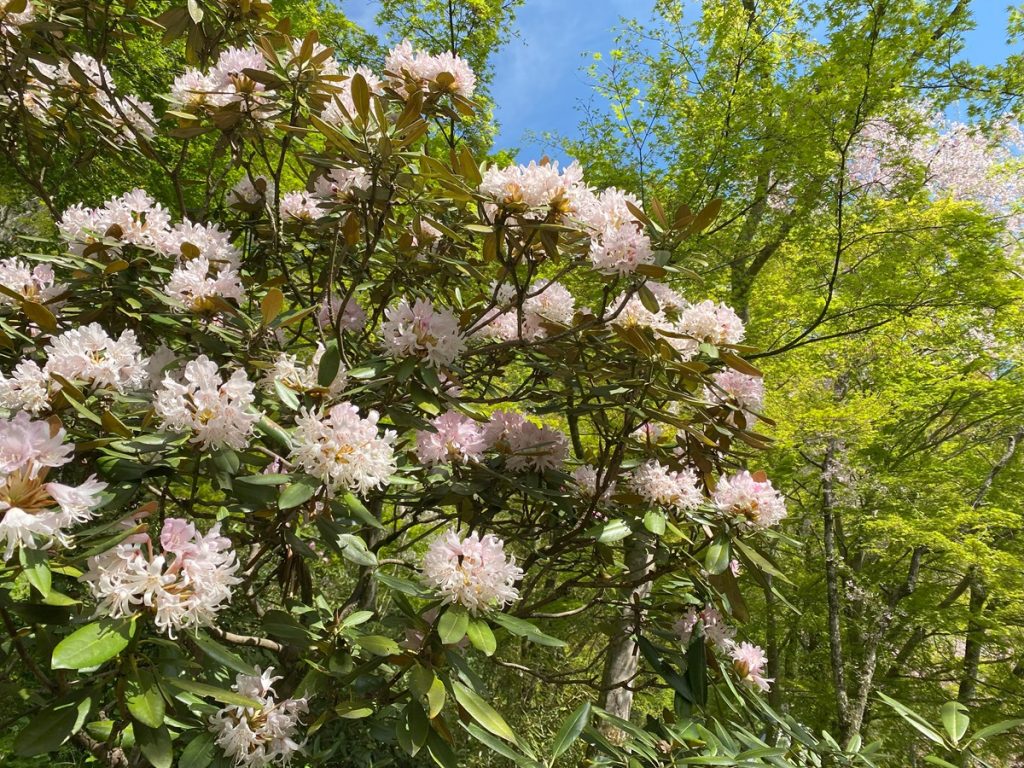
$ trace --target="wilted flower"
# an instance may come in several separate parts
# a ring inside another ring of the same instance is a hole
[[[513,558],[506,556],[503,542],[491,533],[481,539],[475,531],[462,540],[451,530],[433,540],[423,559],[422,570],[425,581],[441,593],[444,603],[458,603],[474,614],[493,608],[499,609],[519,598],[514,583],[522,578],[523,572],[515,563]]]

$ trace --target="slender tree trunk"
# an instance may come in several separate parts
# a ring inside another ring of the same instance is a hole
[[[627,544],[625,552],[625,562],[630,582],[634,583],[633,587],[624,589],[623,602],[615,631],[611,638],[607,652],[601,685],[600,706],[612,714],[623,719],[629,719],[634,695],[633,682],[639,667],[639,653],[635,637],[640,628],[642,612],[641,605],[651,591],[651,583],[648,577],[654,565],[652,546],[640,536],[634,536]]]
[[[966,705],[972,701],[976,692],[980,662],[985,639],[985,633],[983,621],[983,613],[987,597],[987,591],[977,570],[972,567],[973,575],[970,585],[970,600],[969,605],[970,615],[967,625],[963,665],[959,686],[957,700]]]
[[[828,620],[828,635],[832,676],[836,706],[836,714],[841,743],[845,744],[849,735],[850,721],[850,709],[845,676],[841,619],[841,590],[836,539],[836,522],[833,475],[837,442],[834,438],[829,440],[822,466],[822,506],[824,533],[824,548]]]

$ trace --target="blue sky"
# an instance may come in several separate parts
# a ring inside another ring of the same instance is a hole
[[[518,36],[505,45],[495,56],[495,79],[493,88],[500,131],[496,144],[499,148],[518,147],[520,161],[538,158],[546,152],[553,157],[564,160],[558,150],[529,139],[529,134],[548,132],[573,136],[579,117],[576,106],[590,97],[590,87],[585,71],[593,52],[606,52],[614,47],[615,28],[622,17],[649,18],[653,0],[526,0],[517,17]],[[966,57],[980,64],[996,63],[1004,58],[1009,49],[1006,43],[1006,0],[972,0],[971,5],[978,27],[967,36]],[[373,18],[377,5],[373,0],[342,0],[341,7],[354,21],[374,31]]]

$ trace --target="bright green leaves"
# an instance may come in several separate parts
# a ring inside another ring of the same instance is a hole
[[[473,719],[489,732],[501,738],[514,743],[516,739],[515,733],[499,713],[473,690],[454,679],[451,683],[452,693],[459,704]]]
[[[114,657],[127,647],[136,630],[134,619],[129,618],[105,619],[87,624],[65,638],[54,648],[51,665],[52,669],[67,669],[78,670],[96,667]]]
[[[152,729],[160,728],[163,724],[165,712],[165,702],[153,676],[148,672],[142,671],[128,683],[125,702],[129,712],[136,721]]]
[[[442,642],[447,645],[453,645],[459,643],[465,635],[470,623],[470,618],[467,612],[459,607],[451,607],[443,613],[438,623],[438,634]]]
[[[564,720],[552,742],[551,749],[551,763],[567,751],[581,734],[589,721],[591,710],[590,702],[584,702]]]

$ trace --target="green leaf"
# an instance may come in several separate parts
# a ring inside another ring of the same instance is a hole
[[[467,724],[460,723],[472,736],[498,754],[512,761],[517,765],[526,768],[541,768],[540,763],[518,752],[497,738],[486,731],[475,723]]]
[[[377,566],[377,559],[373,552],[369,550],[362,538],[353,534],[344,533],[335,536],[334,543],[345,558],[361,566],[372,567]]]
[[[340,501],[344,506],[350,516],[369,526],[381,530],[385,529],[383,525],[365,506],[352,492],[347,492],[340,497]]]
[[[959,767],[951,763],[934,756],[930,755],[924,758],[925,762],[930,764],[939,766],[942,768],[959,768]]]
[[[600,524],[589,529],[587,533],[601,543],[607,544],[617,542],[630,536],[632,532],[628,525],[623,520],[617,519]]]
[[[181,753],[178,762],[178,768],[207,768],[214,759],[214,738],[212,733],[202,732],[192,740]]]
[[[224,704],[239,706],[259,710],[263,706],[259,701],[242,695],[233,691],[223,689],[209,684],[175,678],[164,678],[164,683],[200,697],[211,698]]]
[[[192,637],[195,643],[209,658],[221,665],[243,674],[254,674],[254,668],[237,654],[222,645],[202,632],[198,632]]]
[[[991,737],[1014,729],[1024,725],[1024,718],[1018,718],[998,722],[980,729],[971,736],[970,742],[983,741]]]
[[[396,734],[400,745],[410,756],[415,756],[426,742],[431,729],[426,713],[417,701],[413,699],[408,702],[396,724]]]
[[[339,348],[336,340],[332,339],[327,344],[318,366],[318,385],[325,388],[329,387],[335,379],[340,368],[341,358]]]
[[[883,701],[893,709],[909,724],[930,740],[939,745],[944,745],[944,740],[942,736],[932,728],[924,718],[909,708],[897,701],[880,692],[877,694]]]
[[[396,641],[389,637],[376,635],[366,635],[355,638],[354,642],[358,646],[377,656],[389,656],[401,654],[401,650]]]
[[[489,657],[496,651],[497,645],[496,639],[488,623],[482,619],[472,619],[469,624],[467,631],[468,636],[472,645]]]
[[[316,493],[320,486],[319,481],[309,477],[299,477],[294,482],[283,488],[278,498],[278,505],[280,509],[284,510],[293,508],[299,506],[309,500]]]
[[[499,613],[490,614],[491,619],[514,635],[522,637],[536,644],[551,647],[566,647],[566,642],[546,634],[529,622],[507,614]]]
[[[137,677],[129,682],[129,694],[126,698],[127,709],[135,720],[150,728],[159,728],[163,725],[165,710],[165,702],[153,676],[149,672],[141,671]]]
[[[568,750],[574,741],[579,737],[589,720],[591,708],[590,702],[585,702],[568,716],[561,726],[553,741],[551,750],[552,762]]]
[[[129,618],[114,619],[105,619],[85,625],[64,639],[53,649],[51,669],[71,669],[78,670],[97,666],[119,654],[128,644],[134,634],[136,624]]]
[[[48,559],[47,552],[42,550],[28,549],[23,547],[19,551],[19,560],[28,581],[40,594],[45,599],[50,594],[52,579],[50,570],[48,566]]]
[[[666,519],[664,514],[659,511],[651,510],[644,515],[644,525],[647,530],[656,536],[660,536],[664,534],[666,529]]]
[[[134,727],[136,743],[146,758],[154,768],[171,768],[173,760],[173,750],[170,735],[166,727],[151,728],[136,720]]]
[[[81,729],[90,711],[92,702],[90,698],[86,697],[78,700],[46,708],[39,712],[15,738],[13,746],[16,754],[27,757],[55,751],[71,737]]]
[[[261,314],[264,326],[269,325],[278,315],[282,309],[284,304],[284,296],[280,289],[272,287],[266,293],[261,302]]]
[[[729,567],[730,559],[730,543],[728,538],[724,536],[719,536],[708,547],[705,558],[705,568],[709,573],[714,575],[722,573]]]
[[[469,625],[470,617],[466,611],[457,607],[449,607],[442,615],[438,623],[438,634],[442,642],[447,645],[453,645],[459,643],[463,638]]]
[[[462,708],[475,720],[489,732],[501,738],[514,743],[516,739],[515,734],[499,713],[471,689],[454,679],[451,683],[453,695]]]
[[[942,721],[947,733],[955,744],[963,737],[969,725],[969,718],[967,714],[967,708],[961,703],[957,701],[951,701],[944,703],[941,709],[941,715]]]

